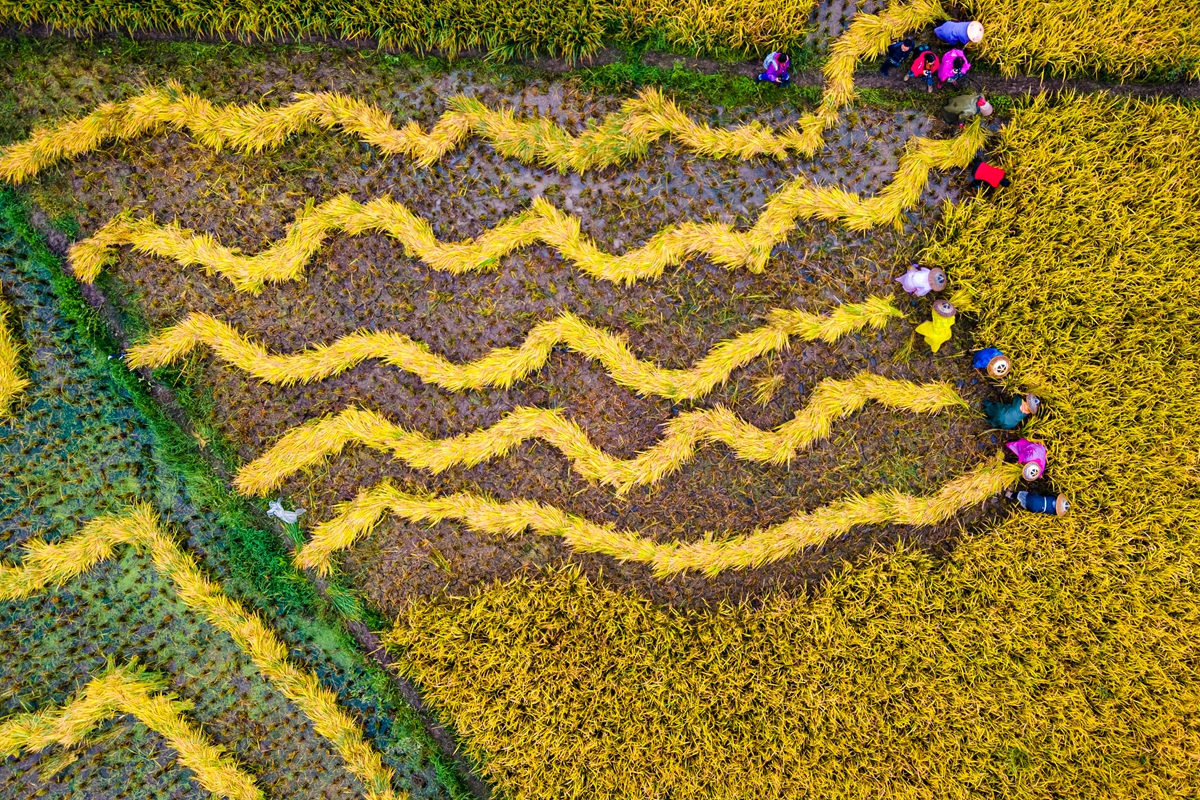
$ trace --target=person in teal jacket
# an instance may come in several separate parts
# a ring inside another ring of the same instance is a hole
[[[1011,430],[1016,428],[1026,419],[1037,412],[1041,402],[1033,393],[1015,397],[1007,402],[995,402],[989,401],[984,403],[985,414],[992,425],[1000,429]]]

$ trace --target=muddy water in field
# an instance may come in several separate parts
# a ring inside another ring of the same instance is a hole
[[[123,249],[112,268],[120,295],[156,330],[195,310],[220,316],[275,350],[293,351],[361,329],[402,331],[457,362],[477,358],[492,348],[519,344],[533,325],[567,310],[627,337],[635,352],[664,366],[687,367],[721,340],[758,326],[772,307],[821,311],[896,289],[892,278],[908,264],[943,199],[956,200],[960,177],[937,175],[902,231],[880,229],[857,235],[833,225],[802,223],[760,276],[694,259],[657,279],[626,288],[590,279],[546,246],[531,247],[505,258],[492,273],[458,276],[432,271],[384,236],[334,236],[310,264],[305,281],[272,287],[257,297],[235,293],[224,279]],[[701,160],[662,142],[642,162],[572,176],[499,158],[486,143],[473,142],[428,169],[380,155],[356,142],[324,135],[298,136],[281,151],[263,155],[213,154],[179,134],[131,143],[80,159],[34,186],[34,197],[47,205],[80,203],[83,236],[123,209],[172,220],[253,253],[283,235],[300,205],[346,192],[363,201],[388,194],[428,220],[443,241],[476,236],[542,197],[581,218],[583,230],[610,252],[636,247],[665,226],[688,220],[720,220],[743,226],[753,222],[766,199],[795,175],[871,195],[889,181],[905,140],[945,132],[918,112],[860,109],[848,114],[816,159],[742,162]],[[956,412],[934,417],[870,408],[835,425],[832,435],[782,468],[741,462],[722,446],[708,446],[687,466],[655,487],[635,489],[624,500],[577,477],[557,450],[531,442],[507,458],[434,476],[405,468],[385,455],[358,446],[287,482],[283,494],[308,509],[307,527],[332,516],[334,505],[387,477],[408,490],[484,492],[499,499],[531,498],[669,541],[767,526],[850,493],[892,488],[921,494],[979,463],[999,445],[979,415]],[[489,426],[517,405],[559,408],[605,450],[626,458],[656,442],[665,423],[682,410],[725,404],[758,426],[773,427],[793,417],[820,381],[868,370],[900,379],[953,381],[976,408],[988,390],[969,368],[965,327],[934,357],[919,339],[908,354],[913,323],[929,316],[928,303],[913,301],[909,319],[832,344],[803,344],[738,371],[727,386],[691,404],[636,396],[579,355],[558,351],[544,369],[511,389],[451,394],[384,365],[368,363],[321,384],[288,388],[265,386],[199,352],[188,363],[211,389],[220,429],[245,461],[259,455],[293,425],[357,404],[383,412],[395,422],[438,437]],[[594,578],[635,589],[658,601],[695,605],[722,598],[755,600],[768,591],[807,592],[825,573],[870,548],[905,538],[931,548],[946,548],[961,527],[997,510],[993,503],[933,529],[867,528],[767,567],[710,578],[689,575],[658,581],[643,567],[571,552],[557,540],[530,534],[508,537],[474,534],[454,522],[430,526],[387,521],[343,558],[344,568],[382,610],[393,612],[410,596],[462,591],[547,564],[576,561]],[[431,124],[457,91],[548,116],[573,129],[618,107],[622,98],[592,95],[571,82],[532,80],[485,85],[469,72],[385,79],[363,69],[351,54],[319,53],[284,63],[233,65],[219,83],[192,85],[219,101],[285,95],[296,90],[336,89],[374,100],[396,115]],[[798,118],[798,108],[691,108],[693,113],[721,126],[755,118],[780,127]],[[61,80],[93,101],[112,94],[103,80],[85,81],[64,63],[36,80]],[[782,377],[779,390],[762,406],[753,397],[757,380]]]

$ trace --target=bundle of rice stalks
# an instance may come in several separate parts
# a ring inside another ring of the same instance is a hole
[[[258,293],[266,282],[297,280],[330,234],[339,230],[354,236],[381,231],[402,243],[408,255],[422,260],[433,269],[459,273],[495,269],[500,257],[540,241],[558,250],[562,256],[595,278],[628,284],[655,277],[692,256],[703,254],[724,267],[763,271],[775,246],[785,242],[799,220],[813,218],[843,223],[855,231],[886,224],[902,225],[904,210],[918,203],[932,171],[966,167],[983,142],[987,132],[976,123],[951,140],[913,139],[900,159],[897,175],[878,195],[865,199],[836,187],[812,187],[802,178],[794,179],[768,201],[755,224],[744,233],[727,224],[686,222],[660,231],[639,248],[620,255],[605,254],[581,230],[581,219],[558,210],[543,198],[536,198],[529,209],[504,221],[477,238],[446,244],[437,240],[429,223],[386,196],[362,204],[343,194],[317,205],[307,201],[283,238],[256,255],[244,255],[237,249],[223,246],[208,234],[197,234],[174,223],[162,226],[150,218],[138,219],[120,213],[89,238],[72,245],[69,258],[76,276],[87,283],[95,280],[115,246],[127,244],[140,251],[172,259],[183,266],[197,265],[228,278],[238,290]]]
[[[17,340],[8,327],[16,321],[10,319],[11,309],[0,296],[0,418],[8,416],[12,413],[12,405],[30,384],[20,369]]]
[[[503,455],[527,440],[540,439],[560,450],[582,477],[615,487],[621,495],[636,485],[653,484],[684,466],[704,443],[725,443],[741,459],[774,464],[787,464],[799,450],[828,435],[832,424],[872,401],[918,413],[937,413],[949,407],[967,408],[967,404],[949,383],[919,385],[863,372],[848,380],[828,379],[817,385],[807,406],[774,430],[766,431],[741,419],[725,407],[685,412],[669,421],[661,441],[631,459],[617,459],[594,446],[581,428],[555,409],[517,408],[491,427],[440,440],[395,425],[377,413],[352,407],[335,416],[314,420],[290,431],[267,452],[239,471],[234,484],[242,494],[263,495],[277,487],[287,476],[338,453],[348,444],[357,443],[392,453],[411,467],[438,473],[459,465],[470,467]]]
[[[174,539],[162,531],[156,514],[149,506],[139,505],[122,515],[106,515],[90,520],[78,534],[62,542],[31,541],[26,545],[19,565],[0,564],[0,601],[29,597],[50,585],[60,585],[112,556],[117,545],[131,545],[149,552],[156,569],[174,582],[179,599],[188,607],[202,614],[211,625],[231,636],[269,682],[299,708],[342,757],[348,770],[362,781],[371,800],[397,800],[398,796],[391,788],[392,771],[383,765],[380,754],[366,741],[358,724],[338,706],[336,695],[322,685],[314,673],[301,669],[288,659],[288,647],[255,615],[233,600],[205,576],[192,556],[182,549]]]
[[[192,704],[178,700],[174,695],[163,694],[167,683],[161,678],[128,666],[112,669],[89,682],[77,696],[61,708],[49,708],[33,713],[19,714],[0,722],[0,757],[18,756],[28,752],[37,752],[55,744],[71,747],[80,743],[102,723],[119,714],[129,714],[163,737],[178,754],[178,761],[192,771],[200,786],[217,796],[234,800],[262,800],[263,795],[250,775],[243,771],[221,746],[208,740],[201,730],[188,721],[185,715]]]
[[[198,312],[129,350],[126,361],[132,368],[157,367],[173,363],[200,345],[212,347],[217,357],[265,382],[286,385],[319,381],[339,374],[368,359],[378,359],[450,391],[463,391],[494,387],[506,388],[546,365],[555,347],[562,344],[603,366],[618,384],[644,395],[660,396],[675,400],[699,398],[725,382],[733,372],[761,356],[788,348],[792,337],[831,342],[856,331],[881,328],[902,314],[888,297],[877,296],[859,304],[845,304],[824,316],[796,310],[774,309],[766,325],[720,343],[690,369],[667,369],[637,358],[622,337],[591,325],[569,312],[535,326],[520,347],[497,348],[475,361],[458,365],[427,350],[426,345],[394,332],[358,332],[297,354],[274,355],[227,324]]]
[[[1123,80],[1143,76],[1172,80],[1200,78],[1200,18],[1195,0],[964,0],[970,17],[984,21],[987,30],[979,53],[1006,75],[1038,71],[1060,76],[1091,75],[1112,76]]]
[[[414,522],[460,521],[476,532],[510,536],[529,529],[543,535],[559,536],[576,551],[604,554],[619,560],[647,563],[659,578],[692,569],[712,577],[726,570],[763,566],[849,532],[856,525],[898,524],[920,526],[942,523],[960,510],[978,504],[1015,484],[1021,476],[1021,465],[1004,463],[999,453],[994,460],[950,482],[930,497],[916,497],[891,491],[849,497],[810,512],[795,515],[779,525],[739,535],[709,533],[698,541],[661,543],[653,538],[601,525],[553,507],[530,501],[497,502],[468,492],[436,497],[404,493],[385,481],[336,508],[337,516],[316,526],[308,543],[296,553],[295,564],[327,574],[332,568],[332,555],[370,533],[386,512]]]

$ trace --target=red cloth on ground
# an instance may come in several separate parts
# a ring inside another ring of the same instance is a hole
[[[999,188],[1001,180],[1005,177],[1005,170],[991,165],[985,162],[978,165],[972,179],[984,181],[994,188]]]

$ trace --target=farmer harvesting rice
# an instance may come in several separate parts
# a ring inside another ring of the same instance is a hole
[[[993,108],[983,95],[973,94],[954,96],[942,109],[941,114],[944,121],[949,125],[962,127],[973,118],[978,115],[989,117],[993,112]]]
[[[789,74],[790,60],[786,54],[778,51],[770,54],[764,61],[763,65],[765,71],[757,76],[756,81],[761,82],[767,81],[784,86],[788,85],[790,78]]]
[[[896,279],[906,292],[917,297],[922,297],[931,292],[939,292],[946,287],[947,281],[944,271],[939,268],[930,269],[913,263],[905,274]]]
[[[976,44],[982,41],[984,31],[982,24],[976,21],[948,21],[934,28],[934,32],[941,41],[954,45],[961,45]]]
[[[934,79],[940,64],[937,54],[924,45],[919,45],[908,75],[904,76],[905,83],[912,77],[916,77],[925,81],[927,88],[927,92],[932,92]]]
[[[968,168],[971,179],[971,185],[973,189],[983,188],[986,192],[1002,187],[1008,187],[1011,182],[1006,176],[1003,169],[989,164],[982,156],[977,156]]]
[[[1040,399],[1035,395],[1031,393],[1024,396],[1018,396],[1005,403],[988,401],[984,403],[984,409],[988,420],[997,428],[1011,430],[1017,427],[1030,416],[1036,414],[1040,406]]]
[[[943,55],[937,73],[939,88],[946,83],[956,87],[959,78],[967,74],[972,66],[961,49],[952,49]]]
[[[895,42],[888,46],[886,58],[880,69],[880,73],[884,76],[888,76],[892,68],[901,66],[912,56],[915,43],[913,39],[909,38]]]

